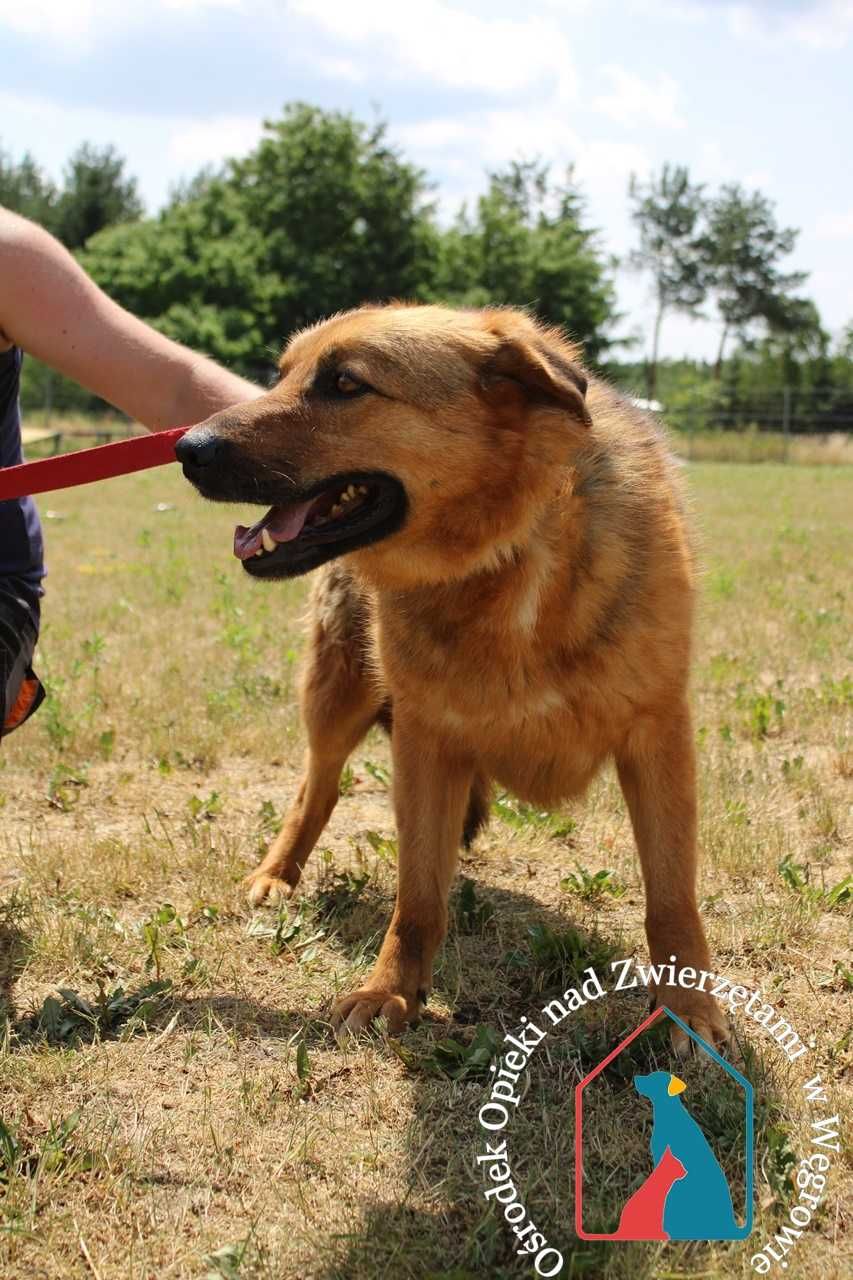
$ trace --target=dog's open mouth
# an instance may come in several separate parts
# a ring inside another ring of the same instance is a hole
[[[250,527],[236,526],[233,552],[252,576],[287,577],[304,573],[331,559],[386,537],[402,524],[406,511],[406,494],[400,482],[385,473],[355,474],[332,477],[315,487],[299,500],[273,506],[263,518]]]

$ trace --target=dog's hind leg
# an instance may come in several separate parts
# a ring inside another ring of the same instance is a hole
[[[357,596],[339,573],[329,573],[319,584],[313,600],[313,628],[307,662],[303,673],[300,702],[308,740],[304,774],[281,831],[256,870],[247,877],[250,902],[256,906],[269,896],[289,897],[300,880],[304,865],[331,815],[339,795],[340,776],[348,758],[382,711],[383,699],[366,670],[365,616]]]
[[[465,849],[469,849],[480,832],[488,825],[490,811],[491,787],[489,781],[482,775],[476,774],[472,785],[462,835],[462,844]]]

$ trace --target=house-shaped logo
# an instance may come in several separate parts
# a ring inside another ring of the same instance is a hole
[[[740,1240],[750,1236],[753,1213],[753,1089],[748,1080],[673,1012],[661,1006],[607,1055],[575,1088],[575,1220],[578,1237],[588,1240]],[[635,1074],[632,1069],[642,1037],[652,1032],[663,1017],[674,1021],[698,1048],[692,1067],[681,1070],[692,1077],[689,1083],[672,1070],[657,1070]],[[618,1125],[619,1167],[608,1168],[601,1153],[613,1147],[613,1125]],[[625,1192],[612,1191],[627,1180],[631,1184]]]

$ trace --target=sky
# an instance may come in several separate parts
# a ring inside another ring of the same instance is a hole
[[[572,163],[607,251],[624,257],[635,243],[626,192],[630,174],[646,176],[666,162],[683,164],[710,190],[733,180],[772,198],[781,224],[802,229],[790,266],[810,273],[804,291],[817,302],[825,325],[835,334],[853,317],[853,167],[850,144],[853,109],[853,0],[527,0],[220,0],[0,0],[0,147],[17,158],[27,149],[57,179],[70,152],[82,142],[112,143],[126,156],[149,211],[155,211],[178,180],[253,146],[266,119],[297,99],[388,121],[391,138],[429,174],[444,218],[485,189],[486,172],[519,157],[537,156],[559,170]],[[717,324],[674,315],[665,321],[661,349],[669,356],[712,356],[717,342]],[[647,281],[622,266],[617,273],[621,334],[642,336],[641,353],[652,324]]]

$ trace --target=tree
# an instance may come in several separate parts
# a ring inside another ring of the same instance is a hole
[[[10,154],[0,149],[0,205],[10,210],[52,229],[57,195],[56,188],[39,167],[30,153],[25,153],[17,163]]]
[[[479,199],[474,220],[463,208],[453,227],[443,237],[441,266],[436,289],[447,300],[466,305],[505,304],[530,307],[541,320],[560,326],[583,345],[587,357],[595,361],[612,341],[608,333],[616,319],[615,292],[610,271],[612,264],[601,250],[597,231],[585,224],[585,205],[570,168],[562,182],[551,182],[549,168],[533,160],[513,162],[507,170],[490,174],[488,191]]]
[[[87,243],[85,266],[110,295],[169,334],[257,378],[291,332],[343,308],[399,296],[417,299],[430,295],[438,252],[438,237],[424,175],[387,144],[385,124],[366,125],[345,114],[294,103],[277,120],[265,122],[263,138],[249,156],[229,162],[219,174],[206,174],[187,188],[188,200],[178,191],[158,218],[104,231]]]
[[[56,204],[53,231],[70,250],[81,249],[92,236],[107,226],[140,220],[144,212],[136,180],[125,173],[125,161],[112,146],[99,148],[85,142],[71,157],[65,170],[63,189]]]
[[[384,123],[362,123],[349,115],[294,103],[276,120],[266,122],[260,143],[247,155],[178,189],[158,218],[112,227],[90,238],[82,256],[85,266],[112,297],[174,338],[201,349],[250,376],[258,377],[290,333],[333,313],[367,302],[398,298],[477,305],[504,303],[532,306],[543,319],[562,326],[583,343],[592,360],[605,348],[615,315],[610,265],[599,245],[597,232],[586,225],[583,201],[569,174],[563,183],[551,183],[547,169],[527,161],[493,176],[473,219],[463,210],[451,229],[439,227],[425,175],[388,144]]]
[[[805,272],[783,272],[780,261],[793,251],[798,233],[795,229],[778,227],[772,203],[758,191],[748,195],[738,184],[729,184],[709,203],[706,228],[702,240],[702,256],[721,321],[721,334],[715,366],[715,377],[719,380],[726,341],[731,332],[745,339],[756,322],[763,322],[769,330],[799,327],[802,315],[801,305],[792,293],[808,278]]]
[[[664,318],[668,311],[679,311],[696,317],[705,298],[707,289],[699,227],[704,208],[703,186],[692,184],[686,167],[664,165],[660,175],[652,174],[645,184],[632,175],[629,186],[632,219],[639,232],[640,246],[630,254],[629,263],[634,269],[648,272],[652,276],[655,313],[651,352],[647,365],[647,397],[654,400],[656,394],[660,335]]]

